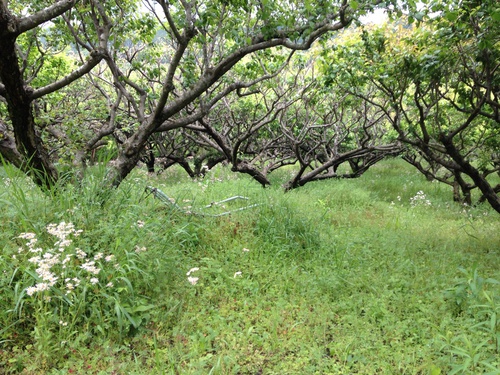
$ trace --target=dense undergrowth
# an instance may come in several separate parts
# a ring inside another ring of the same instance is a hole
[[[0,257],[0,374],[53,374],[499,374],[500,311],[500,222],[497,214],[486,206],[464,207],[452,202],[448,187],[427,181],[398,159],[379,164],[359,179],[317,182],[284,194],[280,187],[288,172],[279,171],[272,175],[273,187],[264,189],[245,176],[235,175],[224,169],[213,170],[203,179],[193,182],[175,169],[157,177],[138,172],[106,197],[100,186],[105,171],[96,168],[79,184],[69,184],[48,196],[6,166],[1,172]],[[181,211],[144,193],[146,185],[157,187],[174,199]],[[194,213],[216,214],[251,204],[260,205],[222,217],[203,216]],[[248,197],[249,201],[238,200],[206,208],[211,202],[238,195]]]

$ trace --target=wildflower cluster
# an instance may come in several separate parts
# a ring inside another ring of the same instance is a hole
[[[416,195],[414,197],[410,198],[410,203],[411,207],[424,206],[430,206],[431,204],[430,200],[428,200],[424,192],[422,191],[418,191]]]
[[[46,228],[47,232],[58,239],[54,242],[53,247],[44,249],[38,246],[38,240],[34,233],[22,233],[17,237],[26,241],[24,247],[18,248],[18,254],[20,258],[24,258],[35,267],[34,273],[37,283],[26,288],[26,294],[31,297],[37,293],[49,290],[54,287],[60,290],[68,296],[78,288],[82,282],[87,282],[94,285],[99,283],[99,275],[102,269],[101,262],[110,262],[114,259],[114,255],[106,255],[100,252],[91,257],[84,251],[76,247],[72,246],[74,238],[78,237],[82,232],[82,230],[76,230],[72,223],[62,222],[58,224],[49,224]],[[107,283],[108,287],[113,283]]]
[[[191,268],[186,274],[187,277],[188,275],[188,283],[189,281],[192,285],[196,285],[199,279],[199,277],[189,276],[193,273],[200,270],[199,269],[198,267],[193,267],[195,268]]]
[[[143,246],[142,247],[138,245],[136,245],[135,248],[135,253],[139,254],[147,251],[147,248]]]

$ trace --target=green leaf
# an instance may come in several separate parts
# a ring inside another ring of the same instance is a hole
[[[448,12],[445,14],[445,18],[449,21],[451,22],[455,22],[458,18],[459,15],[458,12],[454,11],[452,12]]]
[[[151,304],[149,305],[141,305],[133,308],[132,311],[133,312],[144,312],[150,310],[156,306]]]
[[[358,9],[359,8],[359,4],[358,1],[354,0],[351,0],[350,5],[351,7],[354,11]]]

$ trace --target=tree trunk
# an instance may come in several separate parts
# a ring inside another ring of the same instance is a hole
[[[460,199],[460,192],[458,192],[458,200],[456,200],[456,193],[454,189],[454,200],[467,205],[470,206],[472,205],[472,200],[471,191],[473,187],[473,186],[467,183],[462,177],[460,172],[456,171],[454,173],[455,176],[454,187],[455,190],[455,185],[457,185],[456,190],[460,189],[464,199]]]
[[[9,136],[6,124],[0,119],[0,154],[4,160],[12,164],[19,169],[23,170],[24,159],[17,149],[15,142],[13,138]]]
[[[24,83],[15,49],[16,33],[16,20],[5,7],[0,5],[0,80],[5,88],[4,92],[10,118],[14,131],[18,154],[22,155],[24,167],[29,170],[35,183],[44,188],[50,188],[58,179],[57,171],[50,161],[48,154],[44,148],[37,132],[33,114],[32,97],[32,89]]]
[[[471,178],[483,194],[485,198],[496,211],[500,214],[500,198],[493,187],[488,182],[484,176],[466,160],[463,157],[453,143],[453,140],[444,135],[440,135],[440,140],[445,147],[448,155],[461,167],[463,172]]]
[[[150,150],[145,157],[145,165],[146,163],[148,173],[154,173],[155,171],[155,157],[153,151]]]
[[[248,174],[251,176],[264,187],[271,184],[270,182],[264,174],[246,161],[238,161],[237,163],[232,165],[232,171],[242,173]]]
[[[140,152],[128,156],[121,152],[117,159],[111,162],[111,169],[107,177],[107,183],[109,186],[117,188],[120,184],[136,166],[140,158]]]

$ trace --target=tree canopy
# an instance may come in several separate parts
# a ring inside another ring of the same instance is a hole
[[[265,187],[269,182],[267,174],[284,165],[298,165],[298,171],[285,186],[288,190],[318,179],[357,177],[385,156],[400,155],[428,177],[453,186],[455,199],[472,205],[471,190],[478,188],[487,202],[500,212],[499,185],[495,186],[490,177],[500,172],[498,79],[500,7],[496,1],[429,0],[424,2],[406,1],[252,1],[76,0],[16,2],[0,1],[0,152],[3,159],[28,173],[45,190],[58,182],[58,163],[80,168],[103,147],[113,153],[109,163],[108,186],[117,186],[143,160],[151,171],[159,160],[165,169],[176,162],[194,176],[222,161],[230,163],[234,171],[249,174]],[[381,26],[364,25],[358,20],[378,6],[390,15],[390,21]]]

